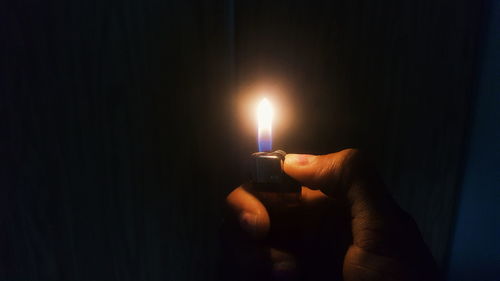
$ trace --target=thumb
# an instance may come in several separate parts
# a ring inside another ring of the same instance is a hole
[[[339,152],[321,156],[289,154],[286,158],[284,164],[284,169],[287,174],[307,186],[320,190],[329,196],[346,202],[351,214],[351,226],[353,243],[348,249],[344,262],[344,280],[378,279],[382,276],[391,276],[398,280],[437,280],[439,275],[431,254],[420,235],[417,225],[411,217],[400,208],[385,189],[382,182],[358,150],[348,149]]]
[[[304,185],[314,189],[319,189],[328,196],[345,202],[350,210],[353,223],[352,227],[354,243],[360,246],[369,246],[364,245],[366,241],[375,242],[379,237],[372,237],[373,233],[382,234],[387,233],[394,225],[394,221],[406,215],[404,213],[386,191],[382,182],[358,150],[354,149],[346,149],[339,152],[326,155],[316,155],[287,154],[284,164],[284,169],[287,174]]]
[[[381,182],[377,177],[373,169],[368,166],[365,159],[359,151],[355,149],[346,149],[339,152],[325,155],[287,154],[284,164],[284,169],[286,173],[303,184],[314,189],[319,189],[327,195],[334,197],[347,199],[351,201],[358,198],[351,198],[351,195],[360,195],[358,194],[351,194],[356,185],[361,185],[365,188],[364,193],[373,193],[374,189],[380,189],[377,191],[383,191]]]

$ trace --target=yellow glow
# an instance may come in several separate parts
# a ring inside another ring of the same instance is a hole
[[[259,103],[257,111],[258,127],[258,129],[259,135],[263,134],[267,135],[271,135],[272,131],[272,127],[273,113],[274,115],[273,109],[269,101],[265,98]]]

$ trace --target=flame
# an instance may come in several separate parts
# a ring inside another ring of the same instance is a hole
[[[272,127],[273,113],[274,115],[273,109],[269,101],[265,97],[259,104],[257,109],[258,129],[258,141],[259,151],[263,152],[264,151],[271,151],[272,147]]]

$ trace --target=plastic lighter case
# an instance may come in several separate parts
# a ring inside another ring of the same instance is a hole
[[[251,154],[251,177],[250,182],[251,188],[254,193],[267,207],[273,210],[283,210],[287,208],[294,207],[300,203],[301,185],[283,171],[283,164],[287,153],[281,150],[278,150],[273,152],[259,152]]]

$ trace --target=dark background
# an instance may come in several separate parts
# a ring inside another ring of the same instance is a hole
[[[459,0],[383,1],[354,0],[316,1],[9,1],[0,3],[2,42],[0,89],[2,179],[0,193],[0,280],[217,280],[220,256],[218,234],[226,194],[244,180],[243,162],[256,148],[253,109],[263,90],[277,108],[275,147],[298,153],[330,153],[349,146],[363,148],[376,160],[377,166],[398,202],[413,215],[442,270],[450,272],[450,280],[499,280],[498,261],[498,163],[498,65],[498,1]]]

